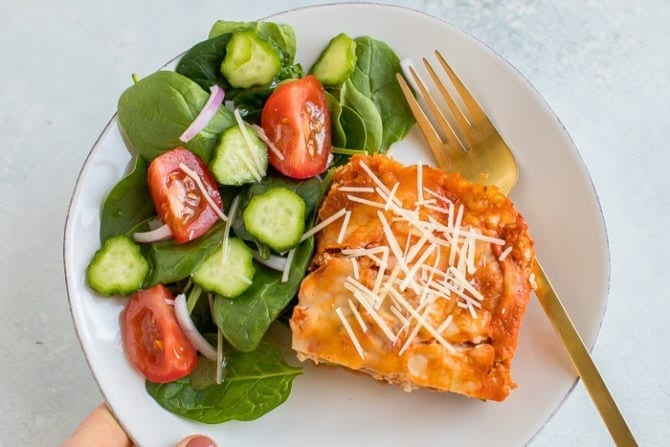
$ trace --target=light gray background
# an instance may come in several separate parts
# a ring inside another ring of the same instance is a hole
[[[67,207],[80,167],[97,136],[114,111],[119,94],[128,85],[130,72],[149,73],[199,40],[215,19],[252,20],[286,9],[323,2],[275,0],[241,2],[168,0],[62,1],[0,0],[0,330],[0,446],[57,446],[102,399],[85,361],[73,329],[66,296],[62,263],[62,237]],[[608,307],[593,356],[641,445],[668,445],[670,435],[666,417],[670,411],[670,351],[668,265],[670,206],[667,184],[670,160],[666,137],[670,131],[668,99],[670,95],[670,2],[665,0],[517,1],[472,0],[432,1],[408,0],[388,3],[406,5],[443,18],[487,43],[519,69],[544,97],[567,128],[590,171],[603,208],[611,248],[611,286]],[[582,385],[578,384],[563,406],[534,440],[532,446],[611,445],[609,437]]]

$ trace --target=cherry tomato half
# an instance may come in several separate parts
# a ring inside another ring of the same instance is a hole
[[[206,232],[218,220],[218,215],[212,208],[195,181],[180,167],[180,163],[197,174],[213,202],[221,209],[222,205],[222,200],[215,181],[205,164],[198,157],[188,150],[180,147],[171,150],[162,154],[151,162],[148,169],[148,187],[158,215],[163,222],[168,225],[176,242],[183,243],[197,238]]]
[[[320,174],[326,169],[331,153],[331,121],[324,89],[314,75],[308,75],[300,79],[288,81],[279,85],[267,100],[261,115],[261,127],[283,155],[283,160],[271,151],[269,151],[269,162],[282,173],[293,178],[307,178]]]
[[[170,291],[162,285],[157,285],[149,289],[141,290],[130,299],[122,313],[121,320],[121,328],[123,341],[126,353],[132,363],[148,380],[158,383],[164,383],[176,380],[189,374],[195,366],[197,358],[197,351],[186,338],[176,319],[173,306],[169,305],[165,300],[174,298]]]

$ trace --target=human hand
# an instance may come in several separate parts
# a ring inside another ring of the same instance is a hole
[[[128,436],[119,424],[105,404],[101,404],[87,417],[75,431],[68,440],[63,443],[61,447],[131,447],[132,443]],[[182,440],[176,447],[216,447],[216,443],[209,438],[203,435],[192,435]]]

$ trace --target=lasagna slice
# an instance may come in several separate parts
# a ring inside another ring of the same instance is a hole
[[[385,156],[356,156],[336,172],[332,186],[319,211],[319,220],[328,224],[318,233],[316,251],[308,274],[302,282],[291,319],[292,345],[299,359],[343,366],[401,386],[408,391],[420,387],[453,392],[480,399],[504,400],[515,385],[510,376],[510,365],[516,349],[521,321],[531,292],[531,264],[535,251],[525,221],[508,198],[496,188],[470,182],[455,174],[448,175],[437,169],[422,165],[405,166]]]

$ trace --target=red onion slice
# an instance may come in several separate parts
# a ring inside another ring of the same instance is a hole
[[[259,252],[255,251],[253,253],[253,258],[258,262],[272,269],[280,272],[284,271],[287,260],[285,257],[275,255],[271,255],[266,259],[261,256]]]
[[[225,94],[224,90],[216,84],[209,88],[211,93],[204,106],[195,119],[187,128],[179,138],[181,142],[186,143],[196,136],[209,122],[216,113],[223,102]]]
[[[200,333],[195,326],[189,314],[186,301],[186,298],[184,294],[180,294],[176,296],[174,301],[175,315],[179,324],[185,335],[194,347],[208,359],[215,362],[217,361],[217,351]]]
[[[136,242],[141,243],[149,243],[156,242],[168,239],[172,237],[172,233],[171,230],[167,224],[163,224],[163,225],[153,230],[145,232],[137,232],[133,234],[133,238]]]

